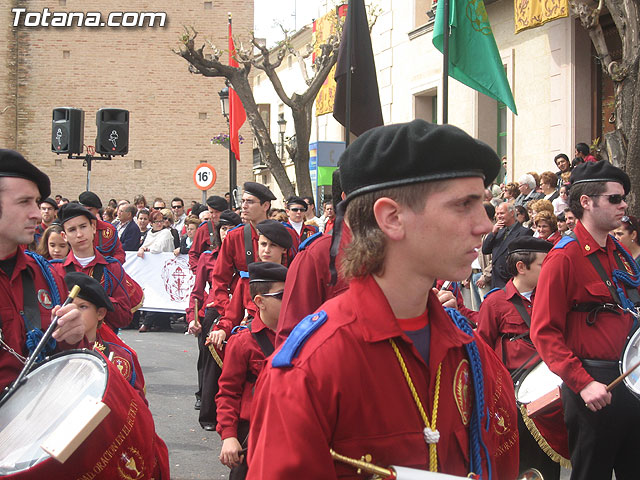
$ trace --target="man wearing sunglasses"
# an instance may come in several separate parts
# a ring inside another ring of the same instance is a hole
[[[618,479],[637,478],[635,457],[640,449],[640,404],[624,385],[607,392],[606,386],[619,375],[618,364],[628,336],[634,326],[633,316],[621,307],[640,300],[628,252],[608,234],[619,226],[627,205],[624,198],[630,191],[630,179],[625,172],[605,161],[581,163],[572,171],[569,205],[577,220],[573,234],[559,241],[545,259],[539,279],[531,325],[531,336],[543,360],[563,380],[562,395],[565,422],[568,429],[572,472],[571,479],[611,478],[613,469]],[[624,272],[633,280],[626,284],[612,273],[617,270]]]
[[[318,232],[318,228],[311,225],[305,224],[305,213],[309,208],[305,200],[300,197],[292,196],[287,199],[286,206],[286,212],[289,218],[289,221],[286,225],[294,229],[299,239],[300,243],[308,238]]]

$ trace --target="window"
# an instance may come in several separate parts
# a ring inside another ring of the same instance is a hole
[[[428,91],[414,96],[414,118],[419,118],[435,124],[438,123],[438,104],[437,89],[432,89]]]
[[[499,101],[495,103],[497,103],[497,151],[499,158],[507,154],[507,108],[505,104]]]

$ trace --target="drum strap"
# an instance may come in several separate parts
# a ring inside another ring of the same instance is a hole
[[[266,358],[270,356],[274,351],[274,346],[268,337],[266,330],[262,330],[258,332],[253,332],[251,328],[251,323],[248,327],[253,337],[258,344],[262,352]]]
[[[104,265],[98,262],[94,267],[91,274],[92,277],[99,282],[103,282],[102,281],[104,274]],[[65,271],[68,273],[72,272],[76,272],[75,265],[72,263],[65,267]]]
[[[213,223],[210,219],[208,222],[207,220],[208,233],[209,231],[210,246],[209,248],[212,252],[214,249],[215,241],[214,243],[215,236],[214,232]]]
[[[41,320],[40,311],[36,301],[37,297],[34,281],[28,269],[25,269],[21,272],[23,289],[23,317],[25,321],[25,326],[27,332],[33,329],[41,329]]]
[[[243,226],[244,239],[245,253],[246,257],[247,269],[250,264],[254,262],[253,244],[252,237],[252,233],[251,229],[252,229],[250,222],[248,222]]]
[[[519,295],[513,295],[508,301],[515,307],[524,322],[529,329],[531,325],[531,317],[522,299]]]

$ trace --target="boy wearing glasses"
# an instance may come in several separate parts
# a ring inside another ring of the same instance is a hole
[[[559,241],[545,259],[539,279],[531,324],[531,337],[545,363],[563,380],[562,395],[565,422],[568,430],[573,479],[610,478],[614,469],[618,479],[638,478],[635,458],[640,448],[640,409],[637,400],[625,386],[620,386],[608,393],[606,386],[619,375],[618,364],[628,336],[634,327],[634,317],[621,307],[639,303],[637,276],[627,251],[608,234],[619,226],[627,205],[624,198],[630,191],[630,179],[625,172],[605,161],[581,163],[572,171],[569,204],[577,219],[573,234]],[[618,269],[630,280],[627,284],[612,273]]]
[[[289,222],[286,225],[292,228],[297,234],[300,243],[308,238],[318,232],[318,228],[311,225],[305,224],[305,213],[309,208],[305,200],[300,197],[292,196],[287,199],[286,206],[286,212],[289,218]]]
[[[250,293],[256,308],[255,316],[249,324],[230,337],[226,350],[223,370],[219,382],[219,391],[216,397],[218,423],[216,428],[223,442],[219,458],[222,463],[231,469],[230,480],[245,479],[247,467],[246,453],[242,450],[246,448],[254,386],[266,359],[274,351],[275,332],[281,305],[287,268],[276,262],[254,262],[249,267],[249,285]]]

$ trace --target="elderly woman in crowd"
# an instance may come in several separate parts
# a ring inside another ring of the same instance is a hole
[[[554,244],[562,238],[562,236],[558,231],[557,219],[554,214],[547,211],[541,211],[535,215],[533,224],[538,237]]]
[[[557,190],[557,186],[558,180],[556,174],[550,171],[544,171],[540,176],[540,189],[544,195],[543,199],[552,202],[560,195]]]
[[[172,252],[174,249],[174,240],[170,230],[164,228],[164,223],[165,219],[160,211],[155,211],[150,214],[151,230],[147,232],[145,240],[143,244],[138,251],[137,255],[143,258],[146,251],[154,254],[162,252]]]
[[[507,202],[512,202],[520,195],[518,184],[513,182],[511,182],[504,185],[503,199]]]
[[[612,233],[620,243],[627,248],[638,265],[640,265],[640,255],[639,234],[638,236],[639,229],[638,218],[633,216],[623,216],[621,226],[615,229]]]

